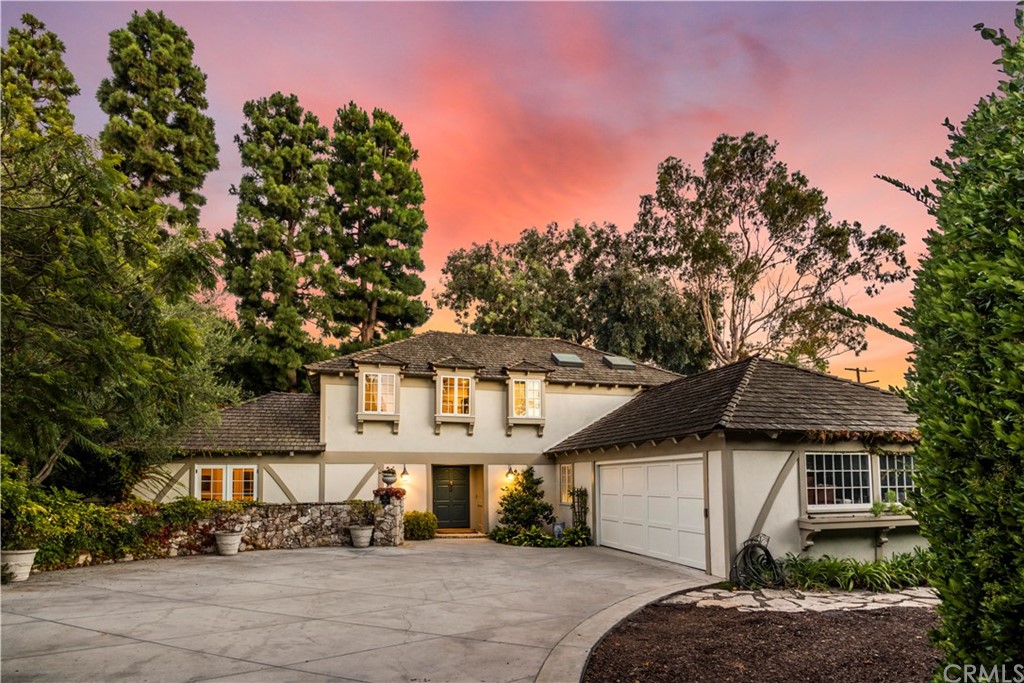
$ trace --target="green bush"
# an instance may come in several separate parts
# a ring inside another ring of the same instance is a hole
[[[0,454],[0,476],[4,484],[0,488],[0,541],[4,550],[25,550],[37,548],[51,532],[53,522],[52,515],[46,504],[45,492],[39,487],[30,484],[23,469],[15,466],[5,454]]]
[[[566,545],[578,547],[584,547],[590,545],[592,538],[591,529],[585,524],[571,527],[565,530],[563,538]]]
[[[928,585],[930,576],[935,564],[934,554],[928,549],[919,548],[910,553],[898,554],[888,559],[861,562],[853,559],[827,556],[819,558],[800,557],[790,553],[784,558],[783,571],[787,587],[802,590],[828,590],[832,589],[847,590],[861,589],[877,592],[889,592],[908,587]]]
[[[435,538],[438,526],[436,515],[432,512],[410,511],[404,514],[404,523],[405,539],[410,540],[427,540]]]
[[[917,191],[937,223],[925,239],[928,251],[916,274],[912,310],[903,317],[915,336],[914,367],[908,375],[908,405],[918,416],[922,440],[917,451],[915,483],[920,491],[913,501],[922,531],[937,555],[931,579],[942,599],[939,611],[941,622],[936,640],[947,663],[992,666],[1024,662],[1024,457],[1024,230],[1024,41],[1024,8],[1016,8],[1017,38],[978,24],[982,38],[990,41],[1002,52],[997,62],[1005,75],[996,92],[983,98],[960,127],[947,123],[951,144],[945,158],[933,161],[940,174],[933,191]]]
[[[555,520],[553,505],[544,500],[544,493],[540,487],[544,479],[535,475],[534,468],[531,466],[524,470],[515,472],[513,480],[504,488],[499,504],[499,523],[520,531],[552,524]]]

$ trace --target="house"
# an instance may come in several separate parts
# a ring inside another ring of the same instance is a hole
[[[315,391],[310,394],[272,393],[221,412],[219,424],[188,435],[180,445],[186,457],[165,467],[159,485],[149,487],[148,497],[163,501],[186,495],[210,499],[253,499],[271,502],[323,502],[372,497],[382,467],[391,466],[404,474],[399,484],[407,489],[406,509],[435,511],[442,527],[489,531],[497,522],[500,493],[509,471],[532,466],[545,480],[544,489],[555,506],[568,501],[566,491],[560,491],[556,467],[544,451],[628,401],[643,390],[676,379],[678,375],[562,340],[431,332],[305,367]]]
[[[806,551],[867,558],[918,544],[915,521],[905,514],[872,514],[872,505],[892,492],[902,500],[910,486],[916,425],[902,398],[869,386],[754,357],[687,378],[562,340],[432,332],[307,366],[313,394],[272,393],[221,412],[220,424],[189,434],[181,444],[184,457],[168,465],[149,496],[160,501],[184,495],[210,499],[252,499],[270,502],[328,502],[371,497],[385,465],[401,471],[407,509],[434,511],[442,527],[489,531],[498,521],[498,502],[509,471],[532,466],[545,481],[543,489],[562,521],[571,522],[570,490],[582,486],[592,493],[589,521],[597,543],[726,575],[731,559],[746,537],[767,532],[775,554]]]
[[[901,398],[886,391],[782,363],[754,357],[655,387],[548,449],[565,475],[596,493],[594,527],[600,544],[705,569],[716,576],[727,576],[732,559],[744,540],[765,532],[770,538],[769,548],[775,556],[803,552],[867,559],[910,549],[921,543],[916,520],[905,514],[874,514],[872,506],[893,496],[902,501],[911,489],[917,421]]]

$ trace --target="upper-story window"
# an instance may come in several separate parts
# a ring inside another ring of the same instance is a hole
[[[471,377],[451,376],[441,376],[441,391],[440,414],[450,416],[471,416],[471,391],[472,381]]]
[[[543,382],[538,379],[513,379],[512,384],[512,416],[519,418],[539,418],[543,417],[542,408]]]
[[[364,413],[394,414],[396,410],[397,378],[394,373],[364,372],[362,376],[363,382],[363,402],[362,409]]]

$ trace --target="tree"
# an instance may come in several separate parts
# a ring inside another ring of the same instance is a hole
[[[442,271],[444,290],[436,297],[439,305],[454,310],[458,322],[478,333],[558,337],[653,363],[682,373],[706,369],[710,356],[692,298],[681,297],[667,281],[641,269],[628,243],[614,226],[580,225],[566,231],[551,223],[543,232],[533,228],[523,232],[517,242],[502,244],[492,241],[451,252]]]
[[[239,297],[236,306],[241,333],[252,339],[254,352],[249,370],[255,374],[251,388],[258,390],[297,390],[299,367],[323,355],[304,326],[310,320],[322,329],[330,327],[341,284],[333,262],[325,255],[335,219],[328,206],[327,163],[325,156],[328,133],[314,114],[304,111],[296,96],[277,93],[267,98],[247,102],[243,108],[246,119],[241,135],[235,137],[246,172],[231,193],[239,198],[234,229],[220,233],[223,253],[222,271],[228,291]]]
[[[194,45],[185,30],[163,14],[148,10],[141,14],[134,12],[126,27],[111,32],[109,60],[113,75],[102,81],[97,93],[100,107],[110,117],[99,138],[103,154],[119,156],[118,169],[129,178],[133,191],[129,197],[138,211],[157,203],[163,205],[168,229],[162,234],[181,233],[193,244],[175,270],[181,287],[212,286],[212,260],[216,250],[199,226],[199,211],[206,201],[200,191],[208,173],[219,168],[213,119],[203,113],[208,106],[206,95],[206,75],[193,63]]]
[[[34,481],[41,482],[57,471],[72,469],[85,457],[109,458],[165,443],[179,428],[210,414],[218,403],[234,395],[200,364],[205,339],[193,316],[175,308],[187,303],[168,283],[174,255],[184,249],[177,237],[156,245],[162,208],[136,209],[128,197],[132,188],[109,160],[99,159],[89,141],[74,132],[65,97],[77,89],[62,60],[63,44],[36,19],[26,17],[27,30],[12,29],[3,58],[3,112],[0,151],[2,158],[0,228],[3,288],[0,294],[0,368],[4,384],[0,399],[3,451],[28,469]]]
[[[419,155],[400,121],[383,109],[375,109],[371,116],[351,101],[347,108],[339,109],[334,123],[329,178],[332,191],[332,205],[337,217],[335,238],[329,246],[330,257],[340,267],[340,286],[334,298],[334,318],[326,332],[344,340],[352,336],[364,345],[393,331],[410,330],[426,321],[430,313],[428,308],[416,298],[426,286],[419,274],[424,268],[420,252],[427,227],[422,208],[424,200],[422,179],[413,166]]]
[[[646,261],[672,277],[698,300],[704,329],[718,365],[756,354],[781,357],[791,362],[823,367],[829,357],[845,350],[859,351],[865,348],[863,323],[840,315],[831,306],[846,306],[840,286],[857,278],[865,283],[868,295],[874,295],[882,285],[907,277],[903,236],[883,225],[868,235],[860,224],[834,220],[826,208],[827,198],[798,171],[790,173],[786,165],[775,159],[777,143],[749,132],[741,138],[719,135],[703,162],[703,175],[672,156],[659,165],[656,194],[643,196],[633,235],[637,248]]]
[[[996,666],[1024,662],[1024,448],[1024,198],[1024,45],[1021,32],[1015,39],[979,24],[976,28],[1002,52],[997,61],[1006,77],[996,92],[982,99],[959,130],[946,121],[951,144],[945,158],[932,161],[940,174],[934,194],[926,188],[916,194],[927,205],[938,226],[925,238],[928,252],[916,274],[912,308],[904,318],[915,336],[914,365],[908,376],[909,406],[918,414],[922,438],[916,454],[917,516],[937,558],[931,580],[942,598],[937,641],[948,664]],[[1024,33],[1024,10],[1017,8],[1015,26]]]

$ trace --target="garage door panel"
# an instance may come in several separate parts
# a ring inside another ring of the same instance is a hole
[[[603,545],[704,569],[706,565],[703,461],[698,458],[675,461],[598,465],[600,490],[599,541]]]

